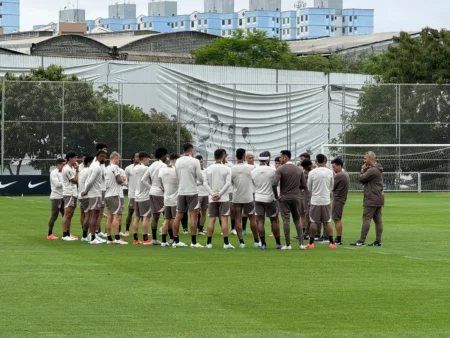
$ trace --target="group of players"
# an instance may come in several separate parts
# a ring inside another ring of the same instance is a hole
[[[144,151],[134,154],[131,164],[124,170],[119,167],[121,157],[116,151],[109,154],[109,165],[105,166],[107,155],[107,144],[96,145],[96,157],[84,155],[80,165],[76,152],[68,152],[65,159],[58,159],[56,169],[51,172],[51,195],[52,215],[49,223],[47,240],[59,239],[53,235],[53,228],[59,213],[63,214],[62,227],[62,241],[78,241],[77,237],[71,233],[71,222],[78,199],[81,211],[82,241],[92,244],[129,244],[121,238],[133,235],[133,244],[187,247],[179,238],[180,224],[190,218],[191,248],[205,248],[197,240],[197,235],[207,236],[206,248],[211,249],[215,223],[218,218],[221,227],[224,249],[234,249],[229,240],[229,220],[231,219],[231,233],[239,238],[239,248],[245,248],[246,223],[250,224],[255,247],[265,250],[267,246],[264,224],[268,217],[277,250],[292,250],[290,230],[291,217],[296,229],[300,249],[314,249],[315,241],[326,242],[332,250],[342,243],[342,216],[348,193],[350,180],[339,158],[332,162],[332,170],[328,169],[326,156],[319,154],[313,164],[308,153],[301,154],[299,166],[291,161],[291,152],[285,149],[275,160],[275,168],[270,165],[271,155],[267,150],[258,156],[259,165],[255,165],[255,155],[240,148],[236,152],[234,166],[227,161],[228,154],[222,148],[214,152],[215,163],[205,168],[202,156],[194,156],[194,146],[188,143],[183,145],[184,155],[169,154],[165,148],[158,148],[155,153],[155,161],[150,165],[151,155]],[[121,228],[124,205],[123,186],[128,188],[128,213],[125,233]],[[107,211],[106,235],[100,230],[105,207]],[[285,244],[281,243],[279,214],[283,223]],[[159,242],[157,227],[162,213],[164,219]],[[337,236],[333,238],[332,218],[335,224]],[[366,245],[363,238],[351,245]],[[142,223],[142,241],[138,237],[140,223]],[[210,220],[205,230],[207,215]],[[310,241],[308,245],[303,245],[305,239]]]

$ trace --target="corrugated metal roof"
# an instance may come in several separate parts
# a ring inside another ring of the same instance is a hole
[[[114,47],[120,48],[130,43],[146,38],[150,36],[159,35],[160,33],[156,33],[144,35],[130,36],[106,36],[108,35],[98,36],[92,35],[84,36],[97,41],[109,47]]]
[[[11,48],[19,48],[30,47],[34,43],[36,44],[53,38],[56,36],[46,36],[44,37],[38,37],[26,39],[10,40],[4,41],[0,41],[0,47]]]

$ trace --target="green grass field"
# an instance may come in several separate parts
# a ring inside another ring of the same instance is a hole
[[[450,337],[450,226],[449,222],[450,194],[389,194],[384,212],[384,248],[351,248],[348,243],[359,238],[362,195],[352,194],[345,211],[344,238],[346,245],[335,250],[319,244],[311,251],[294,250],[287,252],[275,251],[273,238],[269,243],[270,250],[262,251],[252,248],[225,251],[221,247],[222,241],[217,228],[213,250],[201,250],[135,246],[94,246],[78,242],[46,241],[46,235],[50,206],[47,197],[0,198],[1,255],[0,266],[0,337],[344,337]],[[80,235],[77,211],[72,227],[73,233]],[[55,227],[57,237],[62,233],[60,218]],[[246,243],[251,244],[253,239],[248,234]],[[372,228],[368,240],[375,239]],[[182,241],[189,242],[189,236],[182,236]],[[235,236],[231,243],[237,246],[238,242]],[[200,243],[206,244],[206,238],[199,238]]]

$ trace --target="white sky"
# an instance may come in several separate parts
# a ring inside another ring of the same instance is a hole
[[[450,21],[448,17],[450,10],[450,0],[432,0],[428,2],[416,0],[344,0],[344,8],[368,8],[375,9],[375,32],[390,32],[403,30],[410,31],[416,31],[426,26],[434,28],[450,28]],[[40,24],[45,24],[58,21],[58,11],[66,6],[76,6],[77,0],[21,0],[21,30],[31,30],[33,25]],[[79,7],[86,10],[86,19],[95,19],[100,17],[107,18],[109,5],[118,1],[122,2],[125,0],[78,0]],[[195,10],[203,11],[203,0],[178,0],[178,14],[189,14]],[[142,14],[147,15],[148,11],[147,3],[152,0],[133,0],[137,5],[137,15]],[[235,0],[235,10],[248,9],[248,0]],[[295,0],[282,0],[282,10],[288,10],[293,9]],[[308,6],[313,6],[314,0],[306,0]]]

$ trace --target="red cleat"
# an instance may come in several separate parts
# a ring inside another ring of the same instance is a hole
[[[47,236],[47,240],[58,240],[58,237],[57,237],[52,234]]]
[[[330,249],[336,249],[337,248],[336,244],[330,243],[329,246]]]
[[[314,249],[314,244],[308,244],[306,247],[306,249]]]
[[[147,241],[143,241],[142,244],[145,245],[151,245],[152,244],[152,240],[145,240]]]
[[[133,244],[135,245],[139,245],[143,243],[142,242],[138,240],[133,240]]]
[[[128,231],[126,231],[124,235],[124,237],[129,237],[130,236],[130,232]]]

